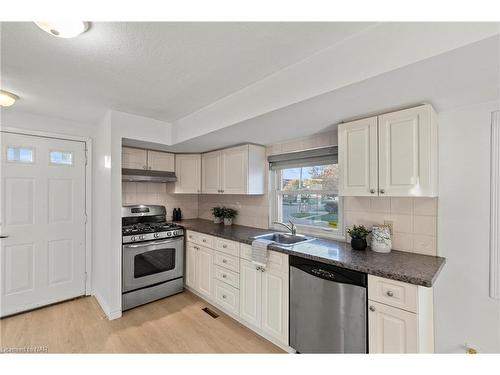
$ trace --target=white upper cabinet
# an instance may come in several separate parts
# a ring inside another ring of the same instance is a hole
[[[437,115],[429,104],[347,123],[340,124],[338,129],[339,137],[340,196],[421,196],[432,197],[437,196],[437,155],[438,151],[437,134]]]
[[[201,154],[177,154],[175,157],[175,169],[177,180],[175,184],[175,193],[201,193]]]
[[[430,104],[418,107],[386,114],[379,116],[379,189],[380,195],[387,196],[437,196],[437,126],[436,115]]]
[[[202,192],[209,194],[216,194],[221,192],[220,184],[221,168],[221,153],[222,152],[218,151],[202,154]]]
[[[339,185],[340,195],[349,196],[365,196],[376,195],[378,187],[378,177],[377,154],[378,147],[377,124],[377,116],[339,125],[338,130],[339,153],[338,157],[340,166]]]
[[[244,145],[207,153],[202,155],[202,192],[208,194],[264,194],[265,184],[265,172],[266,168],[265,157],[265,147],[254,145]]]
[[[227,149],[221,151],[221,187],[222,193],[229,194],[246,194],[248,183],[248,154],[249,150],[247,146],[236,147]]]
[[[147,169],[147,151],[143,149],[132,148],[128,147],[122,147],[122,168],[131,169]]]
[[[149,150],[127,147],[122,147],[122,168],[131,169],[140,169],[158,171],[162,171],[175,172],[175,167],[174,154],[170,153]]]
[[[175,172],[175,158],[174,154],[170,153],[149,150],[147,151],[148,167],[149,170],[160,171]]]

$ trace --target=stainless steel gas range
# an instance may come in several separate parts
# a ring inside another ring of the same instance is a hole
[[[166,222],[166,211],[164,206],[149,205],[122,206],[122,310],[126,310],[149,302],[175,294],[183,291],[184,261],[184,230],[176,224]]]

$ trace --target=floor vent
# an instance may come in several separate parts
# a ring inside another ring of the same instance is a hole
[[[213,318],[215,319],[219,317],[219,315],[210,309],[206,307],[202,309],[202,310]]]

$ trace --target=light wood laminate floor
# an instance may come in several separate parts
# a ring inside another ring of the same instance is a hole
[[[281,349],[189,292],[185,292],[124,312],[122,318],[108,321],[94,297],[85,297],[65,302],[0,320],[0,348],[37,347],[47,347],[49,353],[238,353],[283,353]],[[209,307],[219,313],[219,317],[214,319],[203,311],[202,307]]]

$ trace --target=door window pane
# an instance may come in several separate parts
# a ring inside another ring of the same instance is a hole
[[[7,150],[7,160],[10,162],[33,163],[33,149],[20,147],[8,147]]]
[[[50,154],[50,162],[51,164],[72,165],[73,163],[72,153],[70,152],[55,151],[51,151]]]
[[[134,257],[134,278],[138,278],[174,269],[175,267],[175,248],[169,248],[167,249],[161,249],[149,251],[139,254]]]

